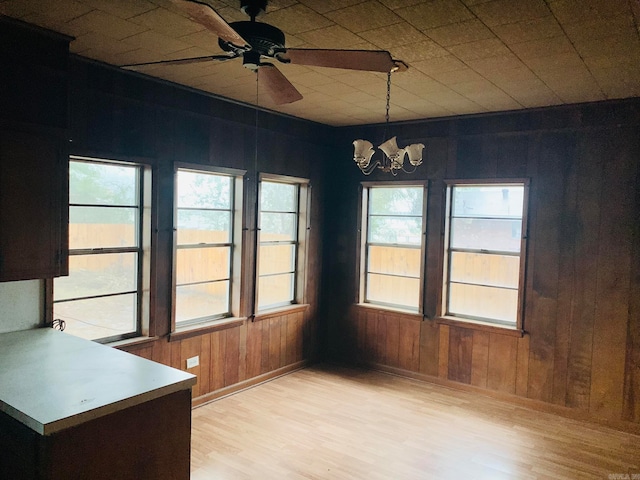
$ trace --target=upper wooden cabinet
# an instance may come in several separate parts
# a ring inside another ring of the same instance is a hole
[[[0,17],[0,281],[10,281],[52,277],[66,274],[68,259],[68,50],[69,38]]]

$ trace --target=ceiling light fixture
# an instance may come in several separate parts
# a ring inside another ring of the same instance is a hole
[[[372,143],[367,140],[360,139],[353,141],[354,151],[354,160],[364,175],[369,175],[377,168],[386,173],[390,173],[395,176],[401,171],[407,173],[411,173],[415,172],[418,166],[422,164],[422,154],[424,147],[423,143],[413,144],[403,148],[399,148],[397,144],[397,137],[395,136],[381,143],[378,147],[384,154],[380,159],[372,160],[375,151]],[[387,130],[389,123],[390,94],[391,84],[391,75],[392,71],[387,72],[387,84],[386,107],[385,123],[383,139],[387,137]],[[405,155],[406,155],[413,169],[409,170],[405,169],[404,164]]]

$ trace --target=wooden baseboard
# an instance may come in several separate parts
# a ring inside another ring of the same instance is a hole
[[[261,384],[303,368],[309,365],[309,359],[300,361],[243,381],[214,391],[197,397],[192,400],[192,407],[198,407],[222,398]]]
[[[371,369],[385,373],[435,384],[449,388],[476,393],[537,411],[555,414],[567,418],[591,423],[632,434],[640,435],[640,424],[621,420],[614,420],[598,417],[586,412],[563,406],[546,403],[541,401],[501,392],[486,389],[424,374],[376,363],[359,363],[360,367]]]

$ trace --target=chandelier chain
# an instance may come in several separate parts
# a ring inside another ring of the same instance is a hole
[[[387,82],[386,103],[386,108],[385,121],[388,125],[389,121],[390,99],[391,79],[391,73],[390,70],[387,74]]]

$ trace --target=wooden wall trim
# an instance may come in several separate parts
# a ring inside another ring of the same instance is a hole
[[[504,392],[490,390],[472,385],[452,381],[446,379],[372,362],[364,362],[359,367],[375,370],[384,373],[403,377],[434,384],[458,390],[476,393],[534,410],[557,415],[574,420],[584,421],[633,434],[640,435],[640,424],[625,421],[599,417],[588,413],[588,412],[541,401],[509,394]],[[349,367],[354,366],[349,363]]]
[[[227,396],[272,380],[279,377],[283,376],[304,368],[308,366],[309,360],[303,360],[295,363],[240,382],[205,394],[192,399],[192,406],[195,408],[220,399]]]

